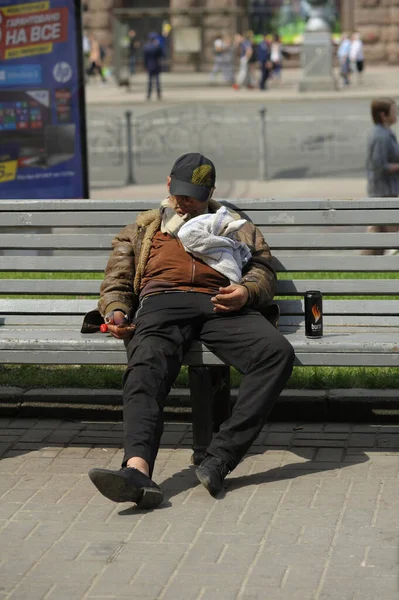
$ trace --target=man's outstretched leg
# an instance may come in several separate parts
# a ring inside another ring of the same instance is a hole
[[[291,374],[294,360],[294,351],[288,341],[258,312],[244,309],[240,314],[228,316],[217,315],[207,321],[201,333],[201,339],[209,349],[244,375],[239,391],[238,397],[231,416],[215,435],[207,451],[207,456],[196,471],[197,477],[212,495],[216,496],[223,488],[223,482],[227,474],[233,470],[244,456],[260,432],[270,412]]]
[[[163,405],[171,387],[178,375],[185,352],[192,339],[192,328],[190,324],[171,324],[170,315],[171,311],[159,309],[160,295],[146,301],[146,313],[141,315],[135,320],[136,332],[127,345],[128,366],[124,379],[124,440],[125,454],[121,469],[116,471],[95,468],[88,473],[92,481],[103,495],[116,502],[135,502],[139,508],[153,508],[159,505],[163,499],[162,491],[151,478],[163,430]]]

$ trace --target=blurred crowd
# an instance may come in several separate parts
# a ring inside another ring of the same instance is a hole
[[[214,63],[210,74],[211,82],[215,82],[218,75],[221,74],[226,83],[231,84],[235,90],[245,87],[251,90],[258,86],[262,90],[267,89],[270,78],[280,82],[282,67],[283,50],[279,35],[265,35],[260,42],[256,42],[252,30],[243,35],[238,33],[233,37],[229,35],[218,35],[213,42]],[[236,63],[238,57],[239,67],[236,73]]]
[[[214,84],[219,76],[236,91],[242,88],[266,90],[271,80],[279,84],[282,75],[283,57],[289,57],[290,53],[282,44],[278,34],[269,34],[262,36],[255,36],[251,30],[244,34],[219,34],[214,38],[212,47],[213,65],[210,74],[210,82]],[[148,82],[147,97],[151,98],[152,88],[156,89],[157,97],[161,99],[160,74],[165,68],[168,51],[168,31],[161,34],[154,32],[149,33],[147,41],[142,43],[138,40],[135,30],[131,29],[124,42],[127,52],[130,76],[135,76],[138,62],[142,62],[148,74]],[[364,54],[363,43],[358,32],[351,34],[343,33],[337,45],[337,57],[340,75],[344,86],[350,85],[354,77],[361,83],[364,69]],[[106,50],[91,32],[88,36],[85,32],[83,39],[83,49],[85,60],[85,71],[87,80],[98,74],[104,84],[107,80],[104,65]]]
[[[339,61],[340,71],[340,75],[344,85],[350,85],[353,74],[356,74],[358,82],[361,83],[364,69],[364,54],[363,43],[360,35],[358,32],[354,32],[351,36],[346,33],[342,34],[340,43],[338,49],[337,56]]]

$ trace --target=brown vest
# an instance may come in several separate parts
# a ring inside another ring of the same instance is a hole
[[[227,278],[201,260],[186,252],[180,240],[160,231],[154,235],[147,264],[141,282],[140,295],[170,290],[193,291],[212,294],[216,293],[220,287],[227,287],[230,283]]]

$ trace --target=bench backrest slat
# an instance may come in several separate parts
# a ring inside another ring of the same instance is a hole
[[[0,329],[2,325],[37,328],[50,327],[71,329],[71,328],[80,330],[82,323],[82,314],[46,314],[44,319],[43,313],[35,314],[7,314],[0,311]],[[396,331],[399,340],[399,316],[391,315],[379,316],[359,315],[325,315],[324,320],[325,326],[334,327],[362,327],[375,328],[378,332],[379,328],[389,327],[392,332]],[[283,329],[294,329],[304,326],[304,315],[282,315],[280,319],[280,327]],[[94,302],[91,308],[94,308],[95,304]]]
[[[367,209],[384,210],[391,209],[398,210],[398,202],[396,198],[347,198],[341,199],[319,198],[282,198],[229,198],[215,199],[231,207],[243,210],[273,211],[278,210],[315,210],[319,211],[340,210],[351,210],[364,209],[367,204]],[[75,212],[85,210],[99,212],[132,211],[141,211],[158,208],[162,198],[150,200],[131,199],[125,200],[72,200],[61,200],[57,199],[41,200],[2,200],[0,207],[0,212],[62,212],[66,211]]]
[[[340,249],[385,248],[392,248],[398,245],[398,235],[394,233],[383,233],[371,235],[364,233],[345,233],[341,232],[320,234],[314,233],[291,233],[285,236],[280,233],[273,233],[267,232],[263,235],[274,254],[278,250],[293,250],[310,251],[319,250],[334,251]],[[17,233],[3,234],[0,238],[0,249],[55,249],[67,249],[71,251],[88,250],[99,250],[110,251],[112,240],[116,232],[94,233],[89,230],[73,234],[50,233]]]
[[[347,226],[377,224],[383,225],[387,223],[399,224],[399,210],[375,210],[371,209],[366,212],[361,210],[309,211],[243,211],[247,217],[258,226],[265,227],[285,226],[289,227],[296,226]],[[77,212],[32,212],[28,213],[6,212],[0,213],[2,226],[18,228],[29,227],[104,227],[105,223],[108,227],[119,228],[134,222],[140,211],[110,212],[83,211]]]
[[[337,296],[342,295],[351,295],[355,296],[368,295],[376,296],[389,295],[399,296],[399,280],[385,279],[366,279],[362,280],[338,279],[300,279],[296,280],[279,280],[277,284],[277,294],[281,296],[299,296],[311,289],[321,289],[325,295]],[[101,282],[99,279],[0,279],[0,294],[68,295],[98,295]]]
[[[314,254],[302,255],[298,254],[294,256],[274,257],[273,263],[277,271],[286,272],[309,272],[313,271],[320,272],[332,271],[363,272],[399,272],[399,256],[345,256],[345,260],[340,256]],[[79,256],[35,256],[31,255],[23,256],[13,256],[11,261],[8,256],[0,256],[0,271],[54,271],[65,272],[74,271],[91,272],[104,270],[108,253],[103,253],[98,256],[83,255]]]

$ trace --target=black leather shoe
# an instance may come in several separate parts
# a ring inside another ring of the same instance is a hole
[[[227,463],[220,459],[211,455],[207,455],[200,465],[196,470],[196,475],[199,480],[209,492],[212,496],[216,497],[223,489],[223,483],[225,478],[230,471],[230,469]]]
[[[88,474],[92,482],[103,495],[114,502],[133,502],[137,504],[138,508],[154,508],[161,504],[163,500],[163,494],[159,487],[146,475],[137,469],[126,467],[116,471],[98,468],[91,469]]]

